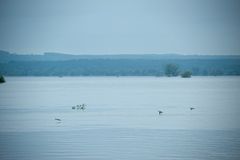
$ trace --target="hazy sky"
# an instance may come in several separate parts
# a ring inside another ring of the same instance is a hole
[[[37,54],[45,52],[60,52],[86,54],[90,53],[99,54],[132,53],[171,53],[194,54],[240,54],[240,0],[0,0],[0,49],[12,52],[28,53]]]

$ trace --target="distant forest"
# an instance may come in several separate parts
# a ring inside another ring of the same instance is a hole
[[[190,71],[193,76],[199,75],[200,76],[210,76],[233,75],[240,75],[240,56],[234,55],[230,56],[219,56],[221,55],[212,56],[186,55],[168,54],[130,55],[132,54],[120,55],[73,55],[57,53],[46,53],[42,55],[25,55],[15,54],[4,51],[0,51],[0,75],[11,76],[165,76],[165,72],[167,64],[173,64],[177,66],[179,71],[179,74],[185,71]]]

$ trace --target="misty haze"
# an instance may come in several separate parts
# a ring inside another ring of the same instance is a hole
[[[57,160],[62,159],[107,160],[117,160],[121,159],[132,160],[240,160],[240,42],[240,2],[235,0],[88,0],[0,0],[0,160]]]

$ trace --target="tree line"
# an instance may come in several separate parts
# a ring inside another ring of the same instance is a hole
[[[80,59],[78,60],[54,61],[18,61],[0,62],[0,74],[8,76],[176,76],[180,75],[185,76],[189,76],[189,74],[196,76],[210,76],[233,75],[240,75],[240,59],[166,59],[162,60],[146,59]]]

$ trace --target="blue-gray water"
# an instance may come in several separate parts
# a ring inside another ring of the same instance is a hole
[[[222,160],[240,160],[240,77],[194,77],[189,79],[175,78],[133,77],[87,77],[83,78],[75,77],[6,77],[7,83],[0,84],[0,159],[89,159],[93,160],[97,159],[110,160],[118,159],[157,160],[161,159],[194,160],[209,160],[213,159]],[[72,106],[83,103],[87,104],[86,111],[72,110]],[[63,122],[57,123],[53,118],[60,118]],[[164,111],[162,115],[158,115],[158,110]],[[197,108],[190,111],[190,107]]]

